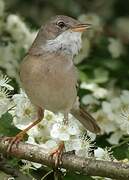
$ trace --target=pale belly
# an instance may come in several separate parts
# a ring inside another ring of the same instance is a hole
[[[25,90],[32,103],[37,106],[55,112],[63,112],[68,111],[72,108],[77,96],[76,87],[76,71],[74,66],[69,67],[68,68],[66,63],[61,64],[60,61],[56,60],[55,61],[51,63],[47,60],[46,62],[41,59],[36,60],[32,58],[31,60],[27,58],[26,58],[22,64],[21,67],[21,72],[20,74],[22,83]]]

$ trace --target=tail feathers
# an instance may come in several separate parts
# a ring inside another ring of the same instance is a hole
[[[86,129],[94,133],[98,134],[100,133],[100,129],[96,122],[96,120],[83,108],[79,108],[81,109],[72,109],[71,112],[72,115],[81,122]]]

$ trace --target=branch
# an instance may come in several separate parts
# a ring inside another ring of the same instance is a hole
[[[96,160],[93,158],[82,158],[75,155],[66,154],[64,153],[62,157],[62,163],[61,167],[73,172],[77,172],[85,174],[91,176],[97,176],[113,178],[113,179],[128,180],[129,178],[129,164],[127,164],[119,162],[114,162],[106,161]],[[8,154],[21,159],[25,159],[31,161],[43,164],[44,165],[51,166],[51,168],[54,164],[54,159],[50,158],[50,154],[46,153],[44,149],[38,146],[29,144],[26,144],[22,142],[20,142],[16,148],[15,144],[12,148],[12,151]],[[4,154],[2,155],[7,155],[7,152],[6,152],[8,144],[10,144],[6,141],[4,141],[4,138],[1,138],[0,141],[0,152]]]

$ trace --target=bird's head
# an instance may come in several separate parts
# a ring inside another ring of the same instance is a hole
[[[67,16],[62,15],[58,15],[54,17],[53,17],[43,26],[41,28],[39,32],[35,41],[36,44],[37,42],[37,45],[40,45],[40,49],[42,49],[51,52],[61,51],[65,53],[70,54],[73,56],[77,54],[81,47],[81,36],[82,32],[83,32],[91,27],[91,25],[89,24],[83,24],[81,23],[77,20]]]

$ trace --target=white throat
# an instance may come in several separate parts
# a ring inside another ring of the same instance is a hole
[[[56,52],[58,50],[62,50],[64,53],[69,54],[73,56],[78,54],[78,53],[81,48],[81,32],[75,32],[69,31],[65,31],[54,39],[50,40],[47,40],[46,47],[45,45],[45,50],[49,51],[50,52]]]

